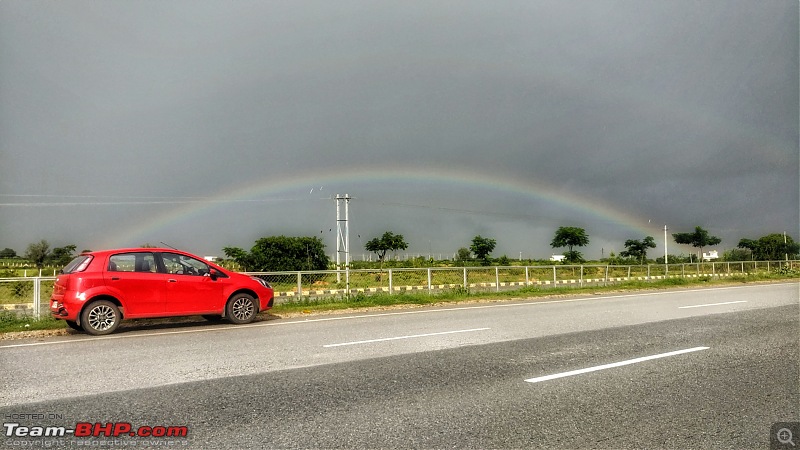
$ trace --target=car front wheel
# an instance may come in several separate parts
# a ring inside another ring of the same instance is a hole
[[[119,325],[121,317],[118,307],[113,303],[107,300],[99,300],[92,303],[82,311],[80,323],[82,327],[88,334],[95,335],[104,335],[112,333]]]
[[[241,324],[252,322],[254,320],[256,313],[256,306],[254,297],[248,294],[241,293],[234,296],[228,301],[226,308],[226,316],[232,323]]]

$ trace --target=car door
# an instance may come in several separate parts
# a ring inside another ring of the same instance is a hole
[[[158,272],[154,254],[150,252],[127,252],[110,256],[105,275],[106,284],[114,294],[118,296],[124,307],[123,315],[127,318],[160,316],[164,314],[166,297],[166,275]]]
[[[203,261],[183,254],[163,252],[161,257],[167,277],[166,302],[166,314],[171,315],[184,315],[221,313],[224,307],[223,288],[222,284],[210,276],[210,267]]]

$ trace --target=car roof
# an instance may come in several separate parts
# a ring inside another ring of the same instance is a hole
[[[83,254],[88,254],[96,256],[102,256],[110,254],[122,253],[137,252],[167,252],[178,253],[192,256],[197,257],[197,256],[187,252],[170,248],[148,247],[133,247],[129,248],[107,249],[103,250],[93,251],[84,252]]]

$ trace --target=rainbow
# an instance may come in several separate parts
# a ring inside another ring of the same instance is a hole
[[[483,192],[503,200],[513,196],[520,196],[538,204],[544,204],[575,213],[593,220],[613,223],[636,233],[633,237],[653,235],[656,228],[644,218],[636,217],[600,199],[584,195],[575,195],[552,184],[506,177],[499,178],[486,173],[450,169],[390,168],[361,168],[330,174],[311,173],[300,176],[267,179],[238,186],[210,197],[190,199],[148,221],[144,227],[140,224],[119,230],[104,244],[108,247],[135,245],[150,241],[157,242],[160,232],[183,225],[192,218],[212,213],[226,205],[288,202],[305,199],[319,199],[321,195],[349,194],[355,198],[380,184],[430,185],[440,187],[450,192],[459,192],[464,190]],[[435,205],[441,209],[448,210],[447,205]],[[329,208],[333,215],[333,201]]]

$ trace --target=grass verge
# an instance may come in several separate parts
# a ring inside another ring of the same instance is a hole
[[[560,296],[607,293],[625,291],[654,290],[681,287],[738,284],[773,281],[788,281],[800,279],[800,274],[792,274],[788,275],[766,273],[758,275],[736,276],[721,278],[712,277],[690,278],[674,278],[650,281],[632,281],[620,282],[606,286],[589,286],[583,287],[567,286],[551,287],[531,286],[518,289],[498,292],[472,292],[461,287],[433,294],[421,293],[404,293],[392,295],[380,293],[366,295],[361,293],[347,297],[342,296],[299,300],[295,302],[286,302],[275,306],[270,312],[279,316],[283,313],[307,313],[353,309],[375,308],[405,305],[428,305],[444,303],[453,303],[484,300],[488,301],[497,300],[546,298]]]
[[[482,301],[495,301],[517,299],[532,299],[553,297],[630,291],[668,289],[682,287],[740,284],[775,281],[795,281],[800,279],[800,274],[765,273],[753,275],[718,278],[711,277],[695,278],[675,278],[651,281],[631,281],[615,283],[607,286],[564,287],[546,287],[532,286],[514,290],[495,292],[472,292],[460,287],[430,295],[426,293],[403,293],[391,295],[383,293],[369,294],[360,293],[356,295],[309,299],[302,299],[296,302],[288,302],[277,305],[269,312],[274,315],[309,314],[318,312],[360,309],[398,307],[404,305],[413,305],[420,306],[437,304]],[[4,311],[0,313],[0,333],[40,330],[55,330],[67,328],[65,322],[47,317],[37,319],[27,316],[18,317],[15,313]]]
[[[19,316],[15,313],[10,311],[0,311],[0,333],[40,330],[44,330],[61,329],[66,327],[65,321],[57,320],[48,317],[42,317],[40,320],[30,316]]]

